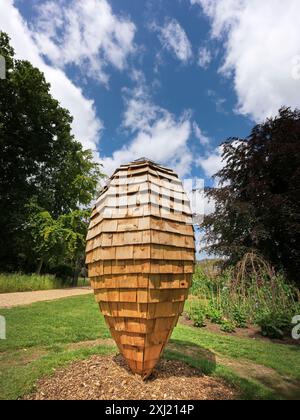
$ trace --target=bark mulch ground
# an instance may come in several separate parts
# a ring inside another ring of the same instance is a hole
[[[37,385],[36,392],[25,399],[38,400],[146,400],[187,400],[191,399],[200,400],[229,400],[237,398],[237,392],[220,380],[203,375],[200,371],[180,361],[162,360],[147,381],[143,381],[140,377],[130,372],[122,356],[94,356],[86,360],[73,363],[66,368],[57,370],[53,376],[40,380]]]

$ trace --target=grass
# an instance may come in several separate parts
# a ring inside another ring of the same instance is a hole
[[[7,293],[22,292],[31,291],[46,290],[59,289],[69,287],[68,282],[64,282],[53,275],[38,275],[34,274],[28,275],[17,273],[12,274],[0,274],[0,293]],[[78,284],[79,287],[85,286],[89,285],[89,279],[80,278]]]
[[[99,309],[91,295],[66,299],[62,299],[50,302],[43,302],[37,303],[27,306],[0,310],[0,314],[6,318],[7,330],[7,340],[0,341],[0,352],[9,350],[27,348],[38,346],[49,346],[58,343],[74,343],[89,340],[95,340],[99,338],[109,338],[110,336],[104,321],[104,317],[99,317]]]
[[[84,296],[49,302],[43,302],[24,307],[0,310],[0,315],[6,316],[8,340],[0,341],[0,399],[17,399],[31,392],[38,378],[52,374],[54,369],[64,366],[72,361],[86,358],[93,354],[110,354],[116,351],[110,341],[104,341],[110,337],[104,321],[92,296]],[[256,340],[245,339],[213,333],[179,324],[173,334],[170,344],[165,352],[164,357],[183,360],[191,365],[199,368],[206,374],[221,378],[238,388],[242,399],[259,399],[294,398],[294,394],[275,389],[272,384],[266,385],[265,381],[241,373],[239,369],[235,369],[235,363],[261,367],[273,370],[277,378],[291,382],[300,381],[300,373],[297,367],[300,363],[300,346],[288,346]],[[104,339],[100,346],[97,342],[95,348],[85,341]],[[80,342],[80,347],[72,345]]]
[[[62,282],[53,275],[48,275],[40,276],[35,274],[27,275],[16,273],[14,274],[0,274],[0,293],[5,293],[20,292],[42,290],[46,290],[57,289],[62,287]]]
[[[280,374],[300,381],[300,371],[296,368],[300,363],[300,347],[292,345],[283,345],[270,342],[257,340],[240,338],[229,335],[228,336],[197,329],[179,324],[173,334],[172,339],[183,341],[205,348],[224,356],[234,359],[251,361],[256,363],[273,369]]]
[[[164,354],[165,357],[171,360],[180,360],[202,371],[204,374],[214,376],[222,379],[238,390],[240,394],[240,399],[245,400],[277,400],[281,399],[281,395],[280,395],[254,380],[238,376],[235,372],[225,366],[219,365],[212,368],[210,364],[205,359],[190,356],[184,353],[171,351],[167,349]]]
[[[66,366],[68,364],[73,361],[85,359],[95,354],[106,355],[113,353],[116,349],[111,346],[98,346],[91,348],[85,348],[73,351],[67,351],[62,347],[59,352],[52,350],[46,355],[34,361],[29,364],[10,366],[1,369],[0,376],[0,400],[15,400],[31,393],[37,380],[42,377],[51,375],[55,369]],[[2,363],[0,355],[0,364]]]

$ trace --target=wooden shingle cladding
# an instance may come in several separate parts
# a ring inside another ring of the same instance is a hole
[[[96,299],[110,329],[112,335],[133,372],[147,377],[157,363],[164,348],[183,309],[191,283],[195,260],[195,243],[190,206],[181,182],[173,171],[147,160],[141,160],[121,167],[117,169],[102,192],[93,211],[87,238],[86,259],[92,286],[94,290]]]

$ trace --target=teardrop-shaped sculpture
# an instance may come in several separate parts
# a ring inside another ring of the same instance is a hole
[[[87,261],[90,279],[98,303],[113,337],[133,372],[148,377],[158,361],[183,310],[194,271],[195,253],[194,233],[189,202],[181,182],[173,171],[162,167],[146,159],[141,159],[130,164],[121,166],[113,175],[102,192],[93,211],[87,238]]]

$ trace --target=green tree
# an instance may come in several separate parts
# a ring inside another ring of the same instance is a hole
[[[90,216],[90,210],[77,210],[67,214],[60,216],[57,223],[62,226],[64,248],[65,260],[73,269],[73,286],[77,286],[79,274],[85,263],[85,258],[86,238],[88,225],[88,221]]]
[[[0,270],[32,269],[35,262],[32,262],[30,245],[31,241],[27,228],[29,213],[28,205],[34,199],[39,206],[47,211],[52,218],[56,219],[60,216],[87,207],[95,195],[101,174],[99,165],[93,162],[92,152],[83,150],[81,144],[75,140],[71,132],[72,116],[50,95],[50,86],[41,72],[27,61],[16,60],[7,35],[0,31],[0,55],[4,56],[6,61],[7,75],[6,80],[0,80],[0,193]]]
[[[290,279],[300,284],[300,111],[287,108],[282,108],[276,118],[272,118],[254,128],[248,138],[244,139],[231,138],[223,144],[223,158],[225,165],[223,169],[215,175],[220,181],[220,186],[209,190],[208,194],[216,203],[215,213],[205,218],[204,226],[206,230],[211,252],[229,257],[231,262],[235,263],[247,252],[253,250],[262,255],[276,267],[285,270]]]
[[[49,212],[40,208],[35,204],[30,204],[30,216],[28,222],[28,229],[33,239],[33,245],[32,250],[38,262],[36,273],[40,274],[43,264],[51,268],[63,265],[70,265],[73,269],[73,286],[77,285],[79,273],[84,265],[87,228],[90,214],[90,210],[76,210],[70,213],[61,215],[57,219],[53,218]]]
[[[56,220],[53,219],[49,212],[41,209],[36,206],[31,206],[32,213],[29,218],[28,223],[28,228],[31,234],[33,242],[32,250],[34,253],[38,262],[36,273],[40,274],[44,263],[51,264],[51,262],[55,264],[59,264],[58,260],[62,259],[62,247],[60,246],[63,242],[63,236],[59,225]]]

